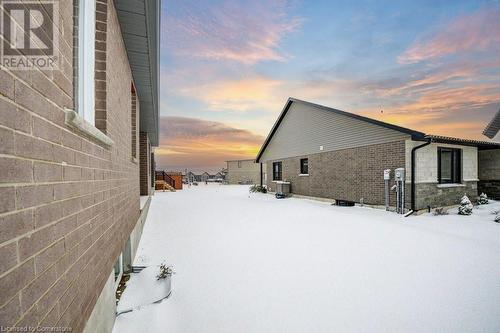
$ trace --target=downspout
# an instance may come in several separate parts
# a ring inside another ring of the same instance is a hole
[[[258,163],[260,164],[260,186],[263,186],[263,167],[262,163]]]
[[[411,211],[412,213],[416,211],[416,188],[415,184],[416,172],[415,168],[416,156],[416,152],[417,150],[426,146],[432,143],[432,139],[428,138],[426,143],[423,144],[412,148],[411,155]]]

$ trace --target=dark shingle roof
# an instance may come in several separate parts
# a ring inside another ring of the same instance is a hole
[[[497,134],[500,129],[500,109],[499,109],[496,114],[490,122],[486,127],[483,132],[484,135],[491,139]]]
[[[478,147],[480,149],[500,149],[500,143],[496,143],[494,142],[477,140],[457,138],[445,136],[435,135],[426,135],[425,138],[430,139],[434,142],[439,143],[444,143],[461,145]]]

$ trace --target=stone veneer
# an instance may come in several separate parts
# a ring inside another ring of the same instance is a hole
[[[359,202],[362,197],[364,204],[385,205],[384,190],[383,169],[393,169],[405,166],[405,141],[399,141],[385,143],[339,150],[270,161],[266,161],[267,165],[267,185],[273,193],[276,189],[276,183],[272,181],[272,163],[276,161],[282,161],[282,178],[291,182],[291,193],[307,196],[335,199],[341,199]],[[300,158],[309,158],[309,176],[300,176]],[[395,206],[395,193],[391,192],[391,205]],[[391,180],[390,187],[395,183]]]
[[[416,183],[416,210],[425,209],[429,206],[432,208],[457,205],[459,202],[461,197],[465,194],[474,202],[476,200],[478,192],[476,181],[465,181],[459,185],[454,184],[446,185],[448,184],[428,183]],[[410,190],[409,183],[406,189]],[[407,197],[409,200],[410,196]]]

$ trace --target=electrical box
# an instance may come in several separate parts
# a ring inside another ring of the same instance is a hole
[[[399,168],[395,169],[395,180],[398,181],[404,181],[405,179],[405,169],[403,168]]]
[[[390,180],[390,177],[391,169],[385,169],[384,172],[384,180]]]

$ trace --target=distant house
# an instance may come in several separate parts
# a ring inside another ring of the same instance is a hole
[[[191,171],[187,173],[187,177],[189,182],[193,182],[197,181],[196,179],[196,175],[192,172]]]
[[[489,150],[487,151],[481,151],[478,156],[480,168],[479,169],[479,190],[486,193],[491,197],[495,199],[500,199],[500,150]],[[500,108],[484,130],[483,134],[495,142],[500,143]]]
[[[207,182],[210,178],[210,174],[207,172],[205,172],[201,174],[200,177],[200,181],[203,182]]]
[[[416,210],[432,207],[454,205],[466,193],[473,198],[483,189],[489,196],[496,196],[490,187],[485,187],[481,178],[486,176],[488,166],[500,165],[499,144],[488,142],[431,135],[331,108],[291,98],[287,102],[257,156],[256,163],[267,163],[267,180],[263,179],[270,191],[275,191],[277,182],[283,180],[291,181],[291,193],[307,196],[346,200],[383,206],[385,200],[383,175],[385,169],[406,168],[406,208]],[[486,179],[493,184],[498,184],[498,173],[491,179]],[[394,171],[391,175],[391,187],[394,182]],[[489,162],[485,163],[486,155]]]
[[[222,176],[223,179],[225,180],[227,176],[227,168],[222,168],[220,172]]]
[[[247,159],[245,160],[236,160],[226,161],[227,165],[227,170],[226,181],[230,184],[260,184],[261,167],[259,163],[255,163],[255,160],[251,159]]]

